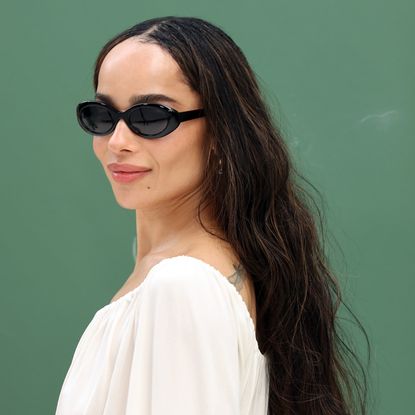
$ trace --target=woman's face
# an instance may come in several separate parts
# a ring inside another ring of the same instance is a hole
[[[129,129],[124,120],[120,120],[112,133],[106,136],[93,136],[93,149],[109,180],[118,203],[123,207],[129,209],[146,209],[170,205],[172,207],[182,202],[200,184],[202,171],[202,146],[206,131],[206,118],[202,117],[180,123],[178,128],[166,136],[155,139],[148,139],[138,136]],[[97,93],[109,96],[112,104],[117,110],[124,111],[132,106],[131,101],[134,96],[148,94],[162,94],[174,99],[176,103],[161,99],[152,102],[169,106],[180,112],[201,108],[200,97],[184,82],[180,68],[173,58],[157,44],[141,43],[136,39],[129,38],[115,46],[106,56],[101,65],[98,80]],[[115,181],[107,165],[111,163],[126,163],[152,169],[149,173],[129,183],[122,183]],[[98,102],[106,99],[97,97]]]

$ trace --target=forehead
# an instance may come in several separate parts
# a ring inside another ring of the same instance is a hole
[[[179,102],[181,97],[185,99],[192,91],[185,81],[182,71],[176,62],[169,53],[157,45],[148,43],[141,43],[137,38],[128,38],[111,49],[104,59],[99,70],[97,92],[109,95],[115,100],[126,102],[132,95],[154,93],[164,93],[165,95],[174,96]]]

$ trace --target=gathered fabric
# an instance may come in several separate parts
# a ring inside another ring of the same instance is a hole
[[[104,306],[96,312],[80,338],[61,388],[55,415],[267,415],[269,379],[266,364],[266,357],[260,352],[255,334],[255,326],[244,300],[233,284],[213,266],[195,257],[180,255],[164,259],[152,267],[140,285],[115,301]]]

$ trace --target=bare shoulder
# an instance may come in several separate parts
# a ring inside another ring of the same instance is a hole
[[[251,279],[241,264],[239,259],[230,247],[226,244],[220,241],[207,239],[201,239],[197,241],[193,240],[190,248],[173,251],[165,252],[155,255],[148,256],[142,259],[135,267],[132,273],[110,302],[115,301],[142,283],[152,267],[153,267],[163,259],[180,255],[185,255],[197,258],[211,265],[219,271],[232,283],[240,294],[245,303],[256,328],[256,307],[254,287]]]
[[[203,242],[193,245],[192,248],[187,251],[186,255],[192,256],[198,258],[214,267],[232,283],[240,294],[244,301],[247,307],[255,326],[256,326],[256,309],[254,288],[251,277],[247,273],[239,259],[231,248],[221,243],[208,241],[209,242]]]

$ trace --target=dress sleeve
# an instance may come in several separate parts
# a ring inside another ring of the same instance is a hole
[[[128,396],[126,406],[126,415],[239,415],[240,390],[237,329],[229,299],[220,281],[203,266],[163,266],[147,281],[136,316],[137,320],[130,374],[128,382]]]

